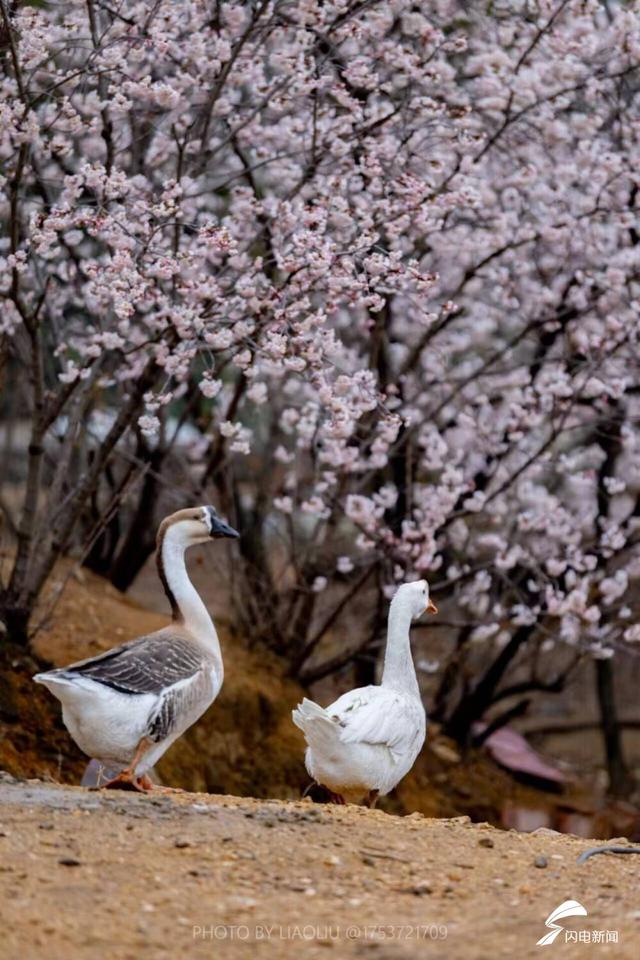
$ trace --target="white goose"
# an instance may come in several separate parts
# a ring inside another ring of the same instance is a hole
[[[293,721],[303,732],[308,745],[305,760],[308,773],[317,783],[328,790],[332,802],[359,801],[365,796],[369,806],[374,807],[378,796],[389,793],[410,770],[425,740],[426,719],[410,648],[410,627],[412,620],[427,612],[438,612],[435,604],[430,599],[427,581],[423,580],[401,585],[390,604],[387,643],[381,684],[359,688],[344,694],[326,709],[305,698],[292,713]]]
[[[222,537],[237,537],[238,533],[218,517],[213,507],[205,506],[179,511],[166,518],[158,529],[156,559],[160,578],[172,609],[172,625],[67,667],[35,675],[34,680],[45,685],[62,703],[64,724],[81,750],[107,767],[125,768],[105,786],[147,791],[153,786],[146,774],[172,743],[200,717],[217,696],[223,682],[223,664],[217,633],[208,611],[188,576],[184,555],[189,546]]]

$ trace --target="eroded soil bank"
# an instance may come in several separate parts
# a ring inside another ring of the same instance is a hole
[[[3,917],[0,957],[11,960],[47,957],[56,960],[160,960],[178,957],[297,957],[446,958],[450,960],[488,960],[541,955],[535,943],[547,930],[544,919],[564,900],[575,899],[585,906],[588,916],[567,919],[552,949],[565,958],[594,957],[636,958],[640,953],[640,906],[637,895],[640,857],[597,855],[579,866],[575,858],[595,843],[545,830],[530,834],[502,831],[465,819],[430,819],[418,814],[402,817],[365,809],[190,793],[152,796],[96,792],[35,782],[17,782],[5,777],[0,783],[0,905]],[[602,931],[616,931],[617,941],[599,942]],[[567,943],[567,931],[575,931],[583,940]]]

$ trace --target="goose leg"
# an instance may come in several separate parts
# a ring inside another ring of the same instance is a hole
[[[124,769],[114,778],[101,785],[100,789],[116,789],[127,790],[146,793],[153,789],[153,785],[149,778],[144,775],[140,777],[135,777],[135,771],[143,756],[152,745],[152,741],[145,737],[141,740],[136,749],[136,751],[128,767]]]
[[[379,794],[378,789],[369,791],[368,797],[366,803],[370,809],[375,809]]]

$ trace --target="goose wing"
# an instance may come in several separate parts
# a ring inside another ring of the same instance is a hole
[[[123,693],[134,694],[161,694],[182,681],[188,680],[203,669],[203,656],[196,646],[172,630],[143,637],[94,657],[76,663],[54,672],[67,678],[80,677],[90,679]]]
[[[340,740],[345,743],[362,743],[383,745],[389,749],[395,760],[409,752],[424,729],[425,721],[424,707],[418,701],[397,692],[377,686],[370,686],[348,692],[325,710],[341,727]]]

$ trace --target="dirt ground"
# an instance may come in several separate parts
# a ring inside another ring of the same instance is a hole
[[[294,956],[309,960],[334,956],[392,960],[415,957],[454,960],[494,960],[540,956],[535,942],[546,933],[545,918],[564,900],[575,899],[585,906],[588,916],[567,919],[553,949],[563,958],[594,957],[637,958],[640,953],[640,910],[637,897],[638,857],[598,855],[579,865],[575,858],[594,843],[546,830],[530,834],[503,831],[462,818],[437,820],[418,814],[402,817],[362,808],[184,793],[154,796],[94,792],[33,781],[19,782],[5,775],[0,783],[0,910],[3,915],[0,957],[5,960],[45,957],[55,960],[161,960],[178,957],[276,958]],[[617,931],[618,942],[595,942],[601,931]],[[566,942],[567,931],[582,932],[583,942]]]

